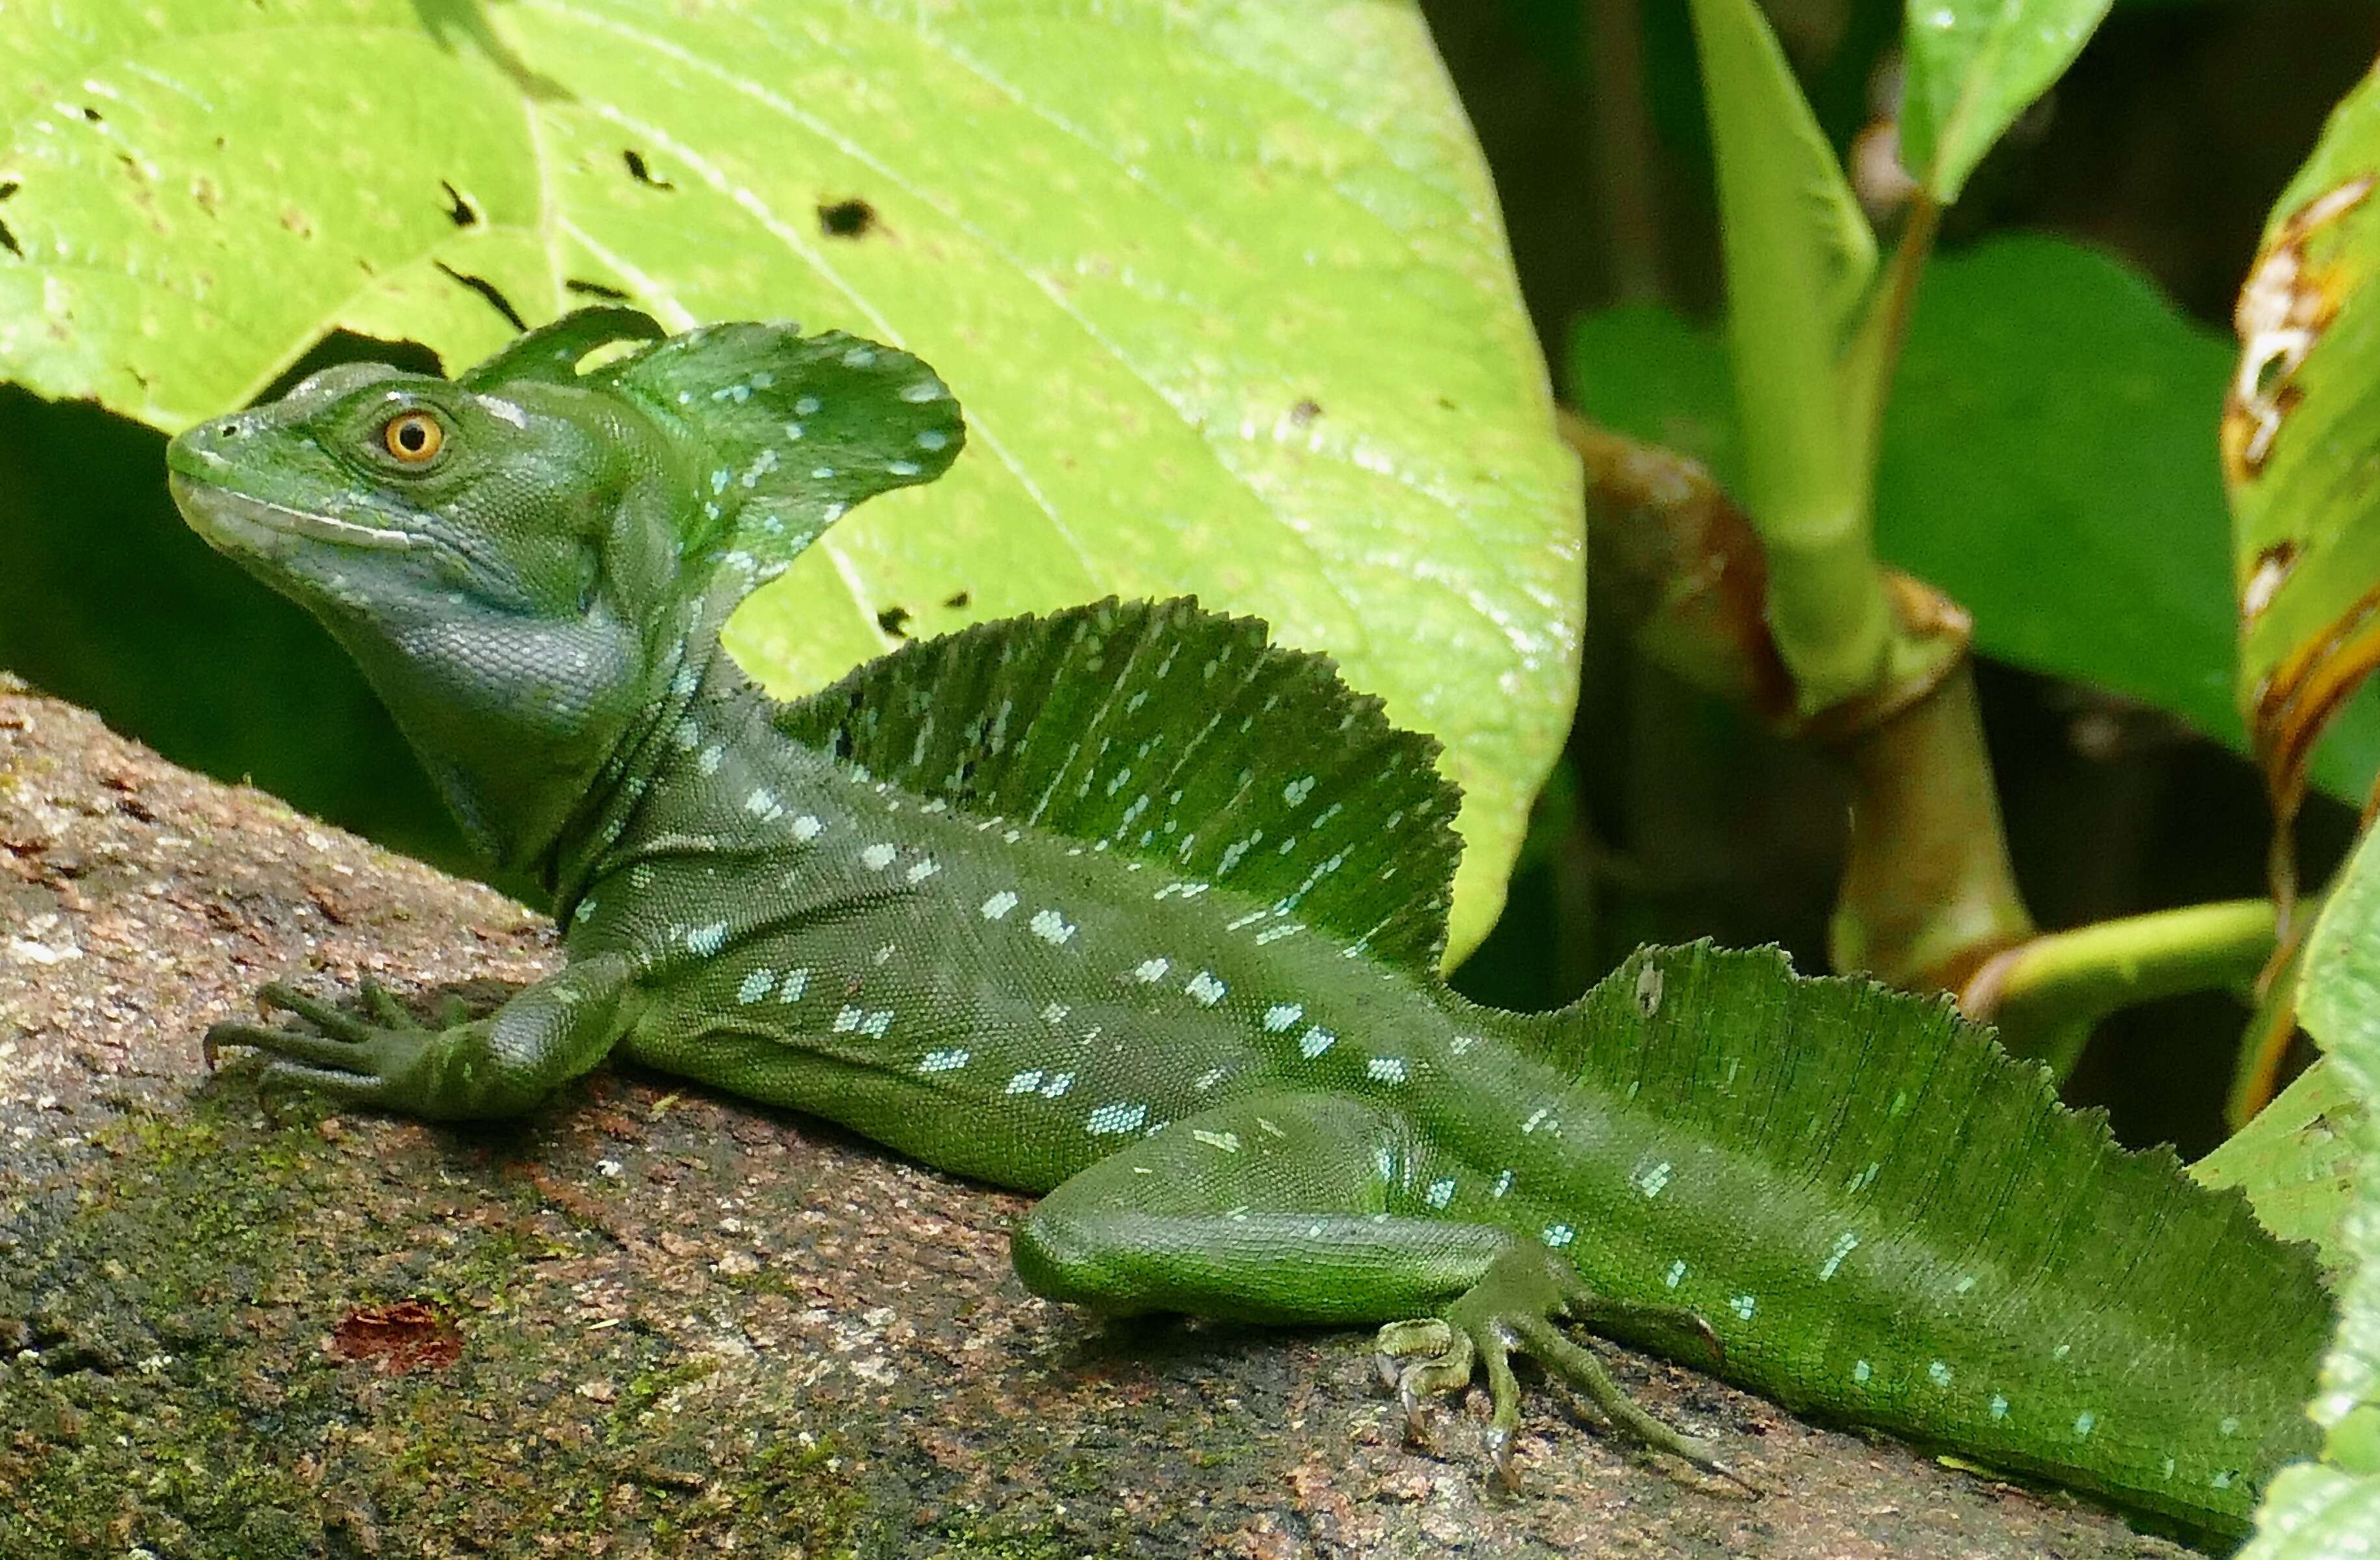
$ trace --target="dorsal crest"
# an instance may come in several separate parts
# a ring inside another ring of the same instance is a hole
[[[777,713],[778,727],[794,739],[854,763],[872,776],[978,816],[996,816],[1160,868],[1184,897],[1220,889],[1248,902],[1252,935],[1312,927],[1399,967],[1433,973],[1441,954],[1458,842],[1451,828],[1461,796],[1435,769],[1436,741],[1389,724],[1377,699],[1350,690],[1327,657],[1269,645],[1262,621],[1203,612],[1193,599],[1098,604],[990,623],[905,647]]]

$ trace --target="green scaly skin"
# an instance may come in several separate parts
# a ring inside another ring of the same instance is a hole
[[[311,1027],[219,1026],[208,1035],[346,1100],[444,1120],[516,1115],[613,1054],[844,1124],[945,1169],[1048,1195],[1015,1235],[1016,1267],[1036,1292],[1115,1312],[1170,1310],[1294,1322],[1378,1322],[1408,1410],[1485,1372],[1500,1465],[1519,1409],[1511,1356],[1526,1352],[1648,1444],[1724,1472],[1715,1450],[1643,1414],[1554,1323],[1565,1318],[1709,1361],[1793,1407],[1883,1427],[2218,1530],[2238,1530],[2265,1476],[2311,1439],[2299,1415],[2325,1320],[2310,1268],[2143,1158],[2117,1154],[1974,1036],[1932,1010],[1924,1087],[1953,1103],[1906,1116],[1911,1091],[1891,1089],[1828,1161],[1822,1128],[1859,1079],[1795,1077],[1790,1046],[1755,1038],[1742,1100],[1725,1056],[1667,1078],[1656,1062],[1699,1004],[1775,1005],[1768,1028],[1860,1036],[1919,1005],[1846,982],[1796,982],[1759,956],[1645,955],[1574,1011],[1536,1019],[1475,1008],[1437,981],[1435,927],[1309,925],[1230,879],[1168,871],[1194,845],[1062,833],[1065,798],[1005,815],[968,804],[965,766],[938,780],[903,734],[866,768],[863,682],[790,710],[758,696],[718,646],[726,613],[853,501],[936,474],[958,450],[957,411],[921,364],[884,349],[747,325],[677,339],[580,374],[589,347],[658,333],[619,310],[562,322],[456,384],[364,366],[329,370],[280,401],[190,430],[168,454],[176,499],[206,539],[318,614],[361,663],[488,856],[542,876],[566,930],[567,966],[484,1018],[425,1029],[374,989],[362,1018],[276,984],[263,994]],[[2183,1295],[2119,1292],[2168,1222],[2188,1216],[2270,1270],[2265,1340],[2232,1353],[2222,1274]],[[2041,1203],[2043,1230],[2008,1237],[2005,1208],[1951,1217],[1953,1160],[2013,1132],[2005,1203]],[[1077,641],[1160,646],[1217,622],[1185,609],[1109,608],[1067,620]],[[2022,1155],[2054,1164],[2052,1141],[2136,1183],[2137,1227],[2070,1187],[2028,1185]],[[988,764],[1002,752],[1007,705],[948,714]],[[1287,816],[1306,804],[1314,775],[1256,782],[1236,783]],[[2106,1264],[2107,1294],[2078,1304],[2058,1281],[2064,1262]],[[390,441],[400,418],[436,425],[436,454],[410,460]],[[1271,654],[1328,701],[1356,709],[1307,659]],[[1354,823],[1392,842],[1415,826],[1403,809]],[[1294,733],[1327,745],[1356,716]]]

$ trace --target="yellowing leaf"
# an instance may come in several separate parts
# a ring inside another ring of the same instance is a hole
[[[2370,284],[2380,264],[2380,202],[2371,199],[2380,169],[2380,88],[2369,78],[2336,109],[2318,147],[2277,202],[2235,313],[2243,350],[2225,406],[2221,447],[2233,516],[2234,576],[2240,612],[2239,699],[2277,808],[2286,823],[2301,798],[2310,754],[2332,718],[2380,660],[2380,506],[2369,475],[2380,451],[2380,295]]]

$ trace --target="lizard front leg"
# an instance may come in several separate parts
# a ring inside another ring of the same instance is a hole
[[[209,1066],[225,1045],[265,1052],[267,1075],[298,1079],[341,1100],[441,1120],[495,1118],[523,1114],[562,1083],[592,1068],[633,1023],[642,1000],[630,960],[615,952],[571,962],[560,972],[516,993],[490,1016],[433,1028],[421,1025],[379,986],[366,981],[360,993],[370,1017],[362,1018],[276,981],[261,989],[260,1002],[306,1018],[311,1030],[228,1022],[211,1027],[203,1042]]]
[[[1418,1437],[1424,1395],[1459,1391],[1483,1370],[1494,1405],[1489,1441],[1500,1474],[1510,1480],[1509,1444],[1519,1419],[1519,1392],[1511,1357],[1523,1353],[1594,1401],[1612,1421],[1648,1444],[1732,1479],[1713,1450],[1645,1412],[1611,1381],[1594,1354],[1562,1334],[1557,1322],[1612,1317],[1620,1308],[1596,1296],[1575,1269],[1538,1240],[1490,1224],[1428,1215],[1432,1152],[1401,1115],[1354,1097],[1331,1094],[1255,1095],[1173,1124],[1062,1183],[1021,1225],[1012,1249],[1020,1276],[1035,1293],[1117,1314],[1165,1310],[1291,1323],[1382,1322],[1382,1354],[1423,1356],[1391,1375]],[[1645,1319],[1709,1337],[1700,1317],[1668,1310]]]

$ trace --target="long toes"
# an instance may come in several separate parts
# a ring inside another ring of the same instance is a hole
[[[1586,1395],[1609,1420],[1646,1444],[1716,1472],[1725,1469],[1709,1447],[1662,1421],[1638,1405],[1612,1381],[1597,1357],[1562,1335],[1548,1320],[1523,1315],[1512,1320],[1520,1340],[1548,1371]]]
[[[297,1014],[332,1037],[358,1043],[371,1038],[372,1027],[334,1005],[282,982],[272,982],[259,990],[260,1003]]]
[[[321,1066],[274,1056],[266,1063],[263,1075],[272,1079],[299,1082],[347,1103],[372,1104],[382,1103],[386,1085],[378,1078],[328,1066]]]
[[[1375,1340],[1375,1349],[1384,1359],[1414,1355],[1443,1356],[1451,1347],[1453,1333],[1448,1323],[1436,1317],[1388,1322],[1380,1327]]]
[[[366,1078],[370,1059],[355,1042],[298,1030],[237,1023],[220,1023],[209,1028],[202,1046],[212,1067],[217,1052],[225,1046],[237,1046],[263,1052],[269,1056],[335,1070],[351,1080]]]
[[[371,977],[363,977],[358,983],[359,995],[366,1008],[378,1022],[384,1026],[395,1028],[410,1027],[415,1023],[412,1015],[384,986]]]

